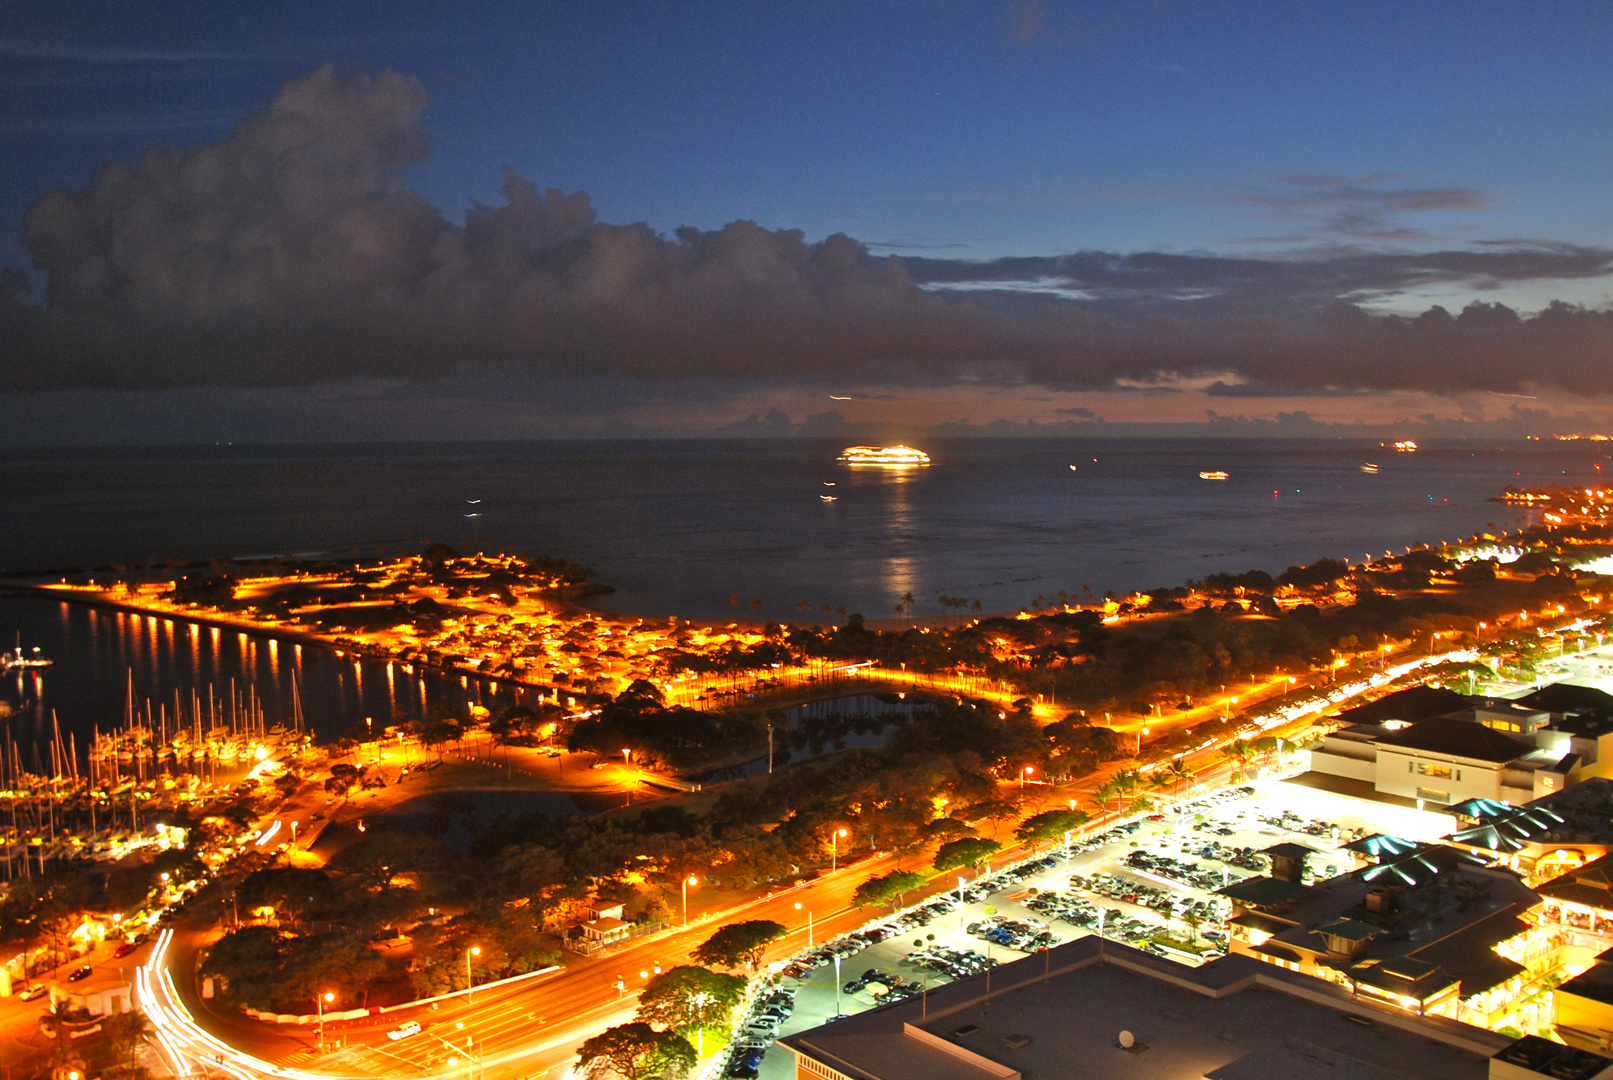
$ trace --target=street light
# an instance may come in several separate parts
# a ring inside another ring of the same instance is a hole
[[[804,905],[800,902],[796,902],[794,906],[797,911],[805,910],[808,921],[808,948],[810,949],[814,947],[813,934],[813,916],[810,909],[804,909]]]
[[[322,1051],[325,1045],[324,1040],[324,1005],[334,1001],[334,994],[330,992],[325,992],[316,996],[316,1003],[318,1015],[318,1031],[317,1040],[318,1048]]]
[[[831,834],[832,858],[831,874],[837,871],[837,843],[838,837],[842,837],[847,835],[847,829],[841,828]]]
[[[687,899],[687,893],[689,885],[698,885],[698,879],[692,875],[682,880],[682,895],[683,915],[682,920],[683,926],[686,930],[688,924]]]
[[[691,997],[697,1009],[697,1015],[702,1022],[696,1027],[697,1037],[697,1057],[703,1057],[703,1041],[704,1017],[698,1014],[705,1004],[711,1000],[710,996],[700,991]]]
[[[472,956],[479,956],[481,953],[480,947],[472,946],[466,949],[467,993],[467,1004],[473,999],[472,989],[473,985],[472,978]]]

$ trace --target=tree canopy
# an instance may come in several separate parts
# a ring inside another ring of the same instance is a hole
[[[942,845],[936,852],[933,864],[936,871],[946,871],[966,866],[976,866],[1001,849],[1001,845],[998,841],[977,837],[965,837]]]
[[[681,965],[654,976],[640,993],[637,1019],[681,1034],[697,1028],[715,1028],[724,1026],[733,1011],[743,999],[746,983],[745,979],[694,965]]]
[[[1074,832],[1089,820],[1089,815],[1082,811],[1066,809],[1059,809],[1043,812],[1026,818],[1016,830],[1015,835],[1020,842],[1034,845],[1045,841],[1062,839],[1066,832]]]
[[[658,1032],[647,1023],[635,1021],[608,1029],[583,1043],[579,1052],[578,1070],[589,1080],[606,1080],[615,1076],[628,1080],[647,1080],[652,1077],[682,1077],[698,1063],[695,1049],[686,1039],[674,1032]]]
[[[244,1006],[279,1012],[307,1012],[318,992],[331,991],[346,999],[354,998],[385,971],[385,961],[351,932],[344,930],[312,935],[291,936],[272,926],[246,926],[223,936],[211,946],[201,966],[201,973],[221,977],[228,998]]]
[[[752,920],[725,925],[694,951],[693,957],[698,963],[726,967],[746,966],[754,969],[768,944],[785,936],[787,928],[781,924],[766,920]]]
[[[909,871],[893,871],[889,874],[870,878],[856,889],[853,898],[854,906],[861,907],[888,902],[898,902],[908,892],[922,887],[927,879],[921,874]]]

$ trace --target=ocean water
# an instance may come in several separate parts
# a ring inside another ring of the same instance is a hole
[[[944,614],[940,594],[979,601],[984,611],[1009,611],[1062,590],[1122,591],[1255,567],[1275,571],[1324,556],[1351,557],[1518,523],[1518,511],[1489,500],[1509,482],[1596,482],[1608,458],[1589,443],[1450,444],[1401,455],[1370,442],[959,439],[926,443],[932,466],[901,473],[841,467],[838,442],[785,440],[11,451],[0,454],[0,571],[44,571],[163,560],[393,550],[429,538],[461,547],[548,553],[586,563],[618,591],[596,603],[611,611],[704,618],[822,618],[822,604],[880,619],[909,591],[917,614]],[[48,736],[52,711],[80,741],[121,721],[131,679],[137,701],[170,710],[253,690],[272,723],[289,719],[294,684],[311,726],[328,739],[364,723],[425,715],[439,700],[507,704],[512,688],[433,677],[253,638],[27,597],[0,595],[0,645],[38,645],[58,662],[51,670],[0,678],[0,697],[23,708],[8,730],[24,743]],[[1203,481],[1197,473],[1215,468],[1231,474],[1225,482]]]
[[[986,611],[1012,610],[1061,590],[1130,590],[1253,567],[1275,571],[1324,556],[1351,557],[1512,523],[1516,512],[1489,499],[1511,481],[1594,480],[1607,457],[1591,443],[1458,444],[1399,454],[1365,441],[955,439],[926,443],[933,465],[902,473],[838,466],[836,441],[789,439],[189,448],[133,450],[11,451],[0,454],[0,570],[45,570],[183,558],[392,549],[419,540],[558,555],[585,563],[618,590],[599,607],[661,616],[799,618],[829,606],[886,618],[904,592],[915,595],[914,614],[944,614],[940,594],[978,600]],[[1228,471],[1224,482],[1199,480],[1201,469]],[[1377,476],[1359,471],[1367,460],[1381,466]]]

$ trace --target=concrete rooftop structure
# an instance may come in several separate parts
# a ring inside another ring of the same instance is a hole
[[[1241,956],[1228,956],[1193,970],[1114,943],[1086,938],[1041,954],[908,1000],[785,1037],[778,1043],[796,1056],[795,1077],[817,1080],[1217,1080],[1342,1080],[1478,1080],[1491,1075],[1491,1058],[1513,1044],[1511,1039],[1441,1017],[1420,1017],[1377,1007],[1334,986]]]

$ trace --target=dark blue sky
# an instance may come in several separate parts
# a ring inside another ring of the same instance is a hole
[[[29,268],[37,304],[48,276],[55,293],[43,320],[0,310],[0,340],[21,325],[9,381],[28,390],[170,389],[218,384],[305,387],[330,379],[373,378],[413,400],[457,365],[517,364],[512,377],[573,380],[572,395],[461,388],[467,400],[636,399],[587,423],[671,430],[697,412],[700,429],[779,406],[798,420],[840,390],[907,405],[835,406],[853,421],[897,413],[903,421],[1200,417],[1222,397],[1347,419],[1514,417],[1520,398],[1601,412],[1613,387],[1613,332],[1598,318],[1528,320],[1555,298],[1598,310],[1613,304],[1612,8],[1601,2],[1125,2],[503,3],[27,3],[0,10],[0,267]],[[530,202],[486,219],[506,249],[481,248],[464,215],[475,203],[505,207],[504,165],[541,188],[586,193],[591,205]],[[263,135],[231,136],[239,119],[322,125],[283,164]],[[331,178],[309,163],[323,155],[350,171],[358,197],[337,185],[278,217],[266,211]],[[1437,303],[1455,314],[1475,301],[1509,304],[1527,319],[1478,308],[1462,320],[1401,321]],[[167,167],[97,173],[155,146],[173,147]],[[389,157],[375,140],[424,132],[432,152]],[[53,190],[81,193],[50,204],[25,246],[24,213]],[[805,242],[728,228],[739,219],[804,233]],[[866,246],[864,262],[819,241],[842,231]],[[301,321],[253,354],[240,341]],[[388,69],[419,82],[367,82]],[[629,380],[600,396],[589,379]],[[601,227],[639,221],[649,235]],[[315,255],[309,237],[341,241]],[[337,81],[306,81],[325,64]]]
[[[430,94],[435,154],[410,175],[424,195],[456,217],[471,199],[495,200],[503,163],[544,185],[589,191],[603,219],[713,228],[738,217],[819,236],[843,230],[869,243],[979,257],[1079,250],[1247,250],[1295,240],[1368,240],[1358,232],[1417,230],[1454,243],[1502,237],[1608,243],[1613,211],[1607,192],[1613,11],[1599,3],[1010,3],[626,3],[550,4],[295,3],[13,4],[0,22],[0,157],[6,162],[0,228],[15,264],[23,208],[51,188],[84,186],[101,161],[136,156],[147,144],[220,138],[238,117],[263,108],[283,82],[330,61],[343,71],[393,69],[418,76]],[[1385,177],[1376,189],[1470,189],[1471,199],[1418,212],[1367,199],[1365,229],[1350,229],[1337,194],[1284,183],[1284,177]]]

